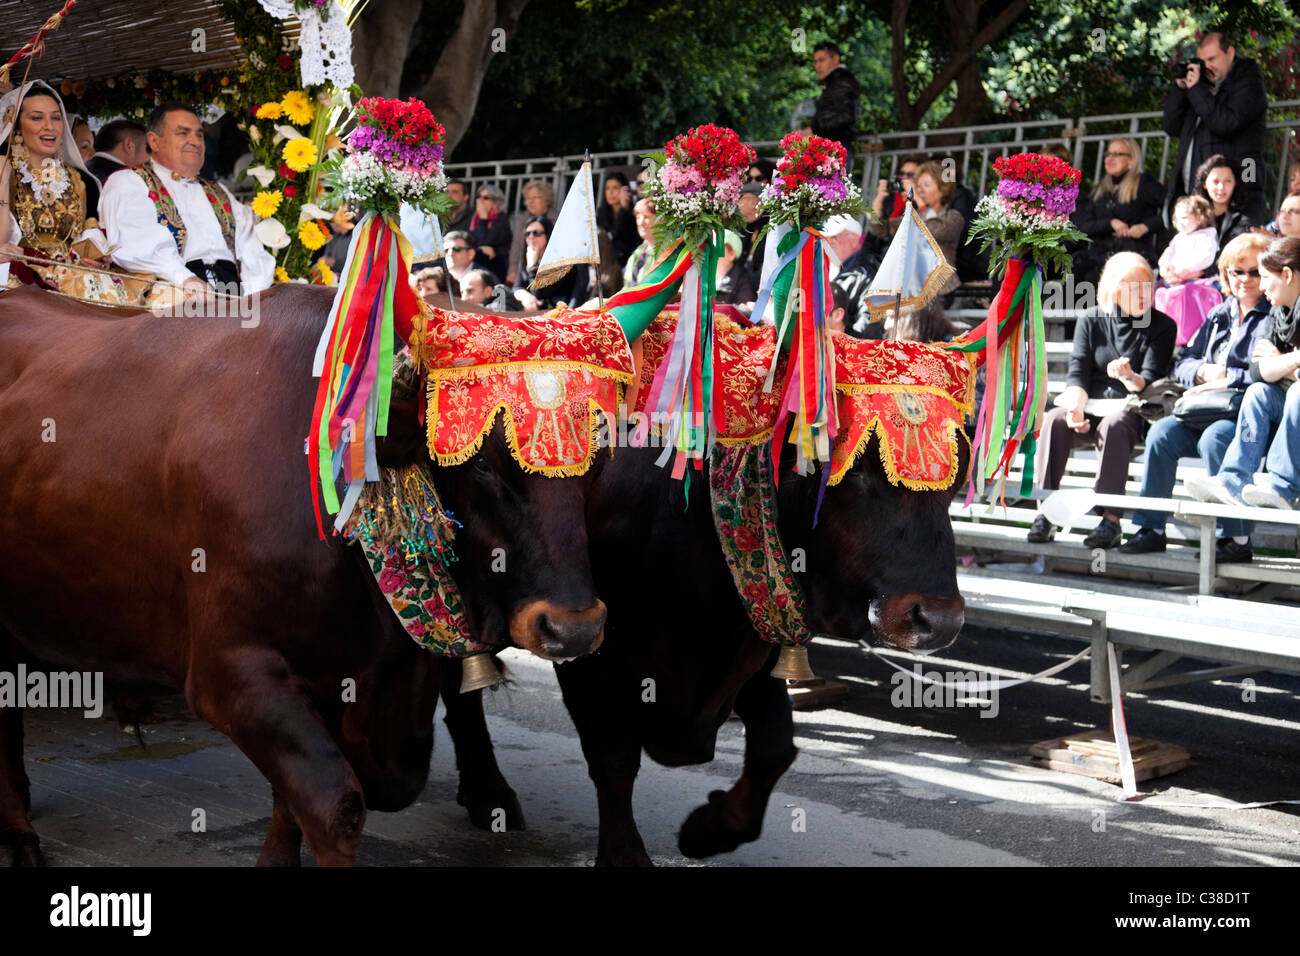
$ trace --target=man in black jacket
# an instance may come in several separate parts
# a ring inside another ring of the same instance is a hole
[[[1201,162],[1219,152],[1236,161],[1241,185],[1252,193],[1252,208],[1264,204],[1264,172],[1263,145],[1268,102],[1261,70],[1253,60],[1236,55],[1235,49],[1222,32],[1206,33],[1197,47],[1197,57],[1205,64],[1188,63],[1186,76],[1178,80],[1165,103],[1162,126],[1167,135],[1179,138],[1178,163],[1171,176],[1165,209],[1165,222],[1169,223],[1169,211],[1175,199],[1190,193],[1195,171]]]
[[[824,89],[816,101],[811,127],[813,134],[839,142],[844,146],[848,155],[848,172],[852,169],[854,146],[858,133],[856,125],[858,111],[860,86],[845,66],[840,64],[841,52],[836,43],[825,41],[815,45],[813,59],[814,69]]]
[[[118,170],[143,164],[148,158],[145,128],[137,123],[123,119],[112,121],[101,128],[94,141],[95,153],[87,164],[87,170],[102,183],[110,175]]]

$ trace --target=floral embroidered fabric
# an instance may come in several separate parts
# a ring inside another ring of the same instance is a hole
[[[475,455],[501,409],[504,413],[506,433],[514,458],[523,470],[555,477],[585,474],[597,447],[598,413],[604,415],[611,431],[616,427],[623,386],[632,378],[632,357],[622,330],[611,316],[569,311],[551,316],[531,317],[466,314],[434,309],[425,332],[421,353],[427,366],[428,414],[427,434],[430,453],[440,465],[458,464]]]
[[[736,444],[716,444],[711,454],[709,477],[712,509],[719,540],[738,593],[759,637],[776,644],[806,643],[812,635],[805,622],[803,598],[786,556],[777,527],[771,458],[764,443]]]

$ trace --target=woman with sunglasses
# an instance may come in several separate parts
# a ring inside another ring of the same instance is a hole
[[[1217,475],[1187,479],[1186,489],[1199,500],[1291,510],[1300,502],[1300,386],[1300,317],[1295,309],[1300,296],[1300,238],[1289,237],[1275,240],[1259,258],[1260,286],[1273,305],[1261,332],[1251,367],[1251,383],[1244,394],[1234,437]],[[1262,465],[1268,473],[1256,474]]]
[[[1190,392],[1230,389],[1245,391],[1248,385],[1252,355],[1269,314],[1270,303],[1261,290],[1258,259],[1268,248],[1268,239],[1248,233],[1232,240],[1219,256],[1219,271],[1223,287],[1231,292],[1221,304],[1212,309],[1175,364],[1174,377]],[[1166,499],[1172,495],[1179,458],[1202,457],[1210,476],[1218,472],[1236,429],[1235,417],[1196,426],[1182,423],[1171,415],[1156,421],[1148,431],[1140,496]],[[1168,513],[1142,509],[1131,516],[1139,531],[1119,550],[1132,554],[1164,552],[1167,544],[1165,530]],[[1216,553],[1218,562],[1250,561],[1252,556],[1245,523],[1227,518],[1220,522]]]
[[[764,186],[770,185],[775,169],[775,165],[767,160],[758,159],[748,168],[745,179],[746,183],[756,183]]]
[[[1140,147],[1133,138],[1121,137],[1110,140],[1103,155],[1104,172],[1089,196],[1081,195],[1073,219],[1077,227],[1092,239],[1075,257],[1076,281],[1096,282],[1105,263],[1114,253],[1134,251],[1153,263],[1156,259],[1156,237],[1161,229],[1165,190],[1155,178],[1142,170]]]
[[[586,300],[590,274],[587,265],[572,266],[567,273],[549,284],[533,289],[528,288],[536,277],[538,268],[550,238],[553,225],[543,214],[532,218],[526,223],[523,231],[525,246],[525,253],[513,287],[513,294],[525,310],[551,309],[560,306],[576,307]]]

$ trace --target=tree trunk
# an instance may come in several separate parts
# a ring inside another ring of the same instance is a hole
[[[982,29],[976,32],[979,14],[985,0],[944,0],[947,46],[952,55],[914,100],[909,97],[904,67],[906,59],[905,38],[906,21],[910,0],[893,0],[891,15],[891,77],[901,129],[916,129],[929,108],[951,83],[957,82],[958,96],[953,110],[940,126],[969,125],[987,112],[988,98],[983,86],[977,58],[978,53],[1005,32],[1027,10],[1026,0],[1015,0]]]
[[[421,3],[408,0],[370,0],[353,27],[353,59],[357,83],[367,96],[396,97],[400,94],[400,82],[412,34],[421,10]]]
[[[504,49],[517,30],[519,19],[529,0],[466,0],[461,18],[454,33],[448,40],[432,71],[417,87],[415,95],[424,100],[446,129],[446,154],[450,155],[470,124],[476,109],[484,77],[493,57]]]
[[[906,21],[910,0],[893,0],[891,11],[891,80],[900,130],[912,130],[918,128],[920,116],[916,112],[908,94],[908,85],[905,71],[906,57]]]

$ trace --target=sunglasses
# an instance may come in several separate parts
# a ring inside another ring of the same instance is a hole
[[[1229,275],[1234,278],[1243,279],[1247,277],[1256,278],[1260,278],[1261,274],[1258,269],[1246,270],[1234,268],[1229,270]]]
[[[493,197],[485,195],[477,195],[475,200],[492,200]]]
[[[469,247],[463,246],[454,246],[450,247],[450,251],[454,253],[461,253],[469,251]]]
[[[527,237],[540,237],[545,235],[545,232],[542,230],[526,230],[524,234]]]
[[[759,174],[752,174],[752,173],[747,176],[747,182],[763,182],[763,177]]]

